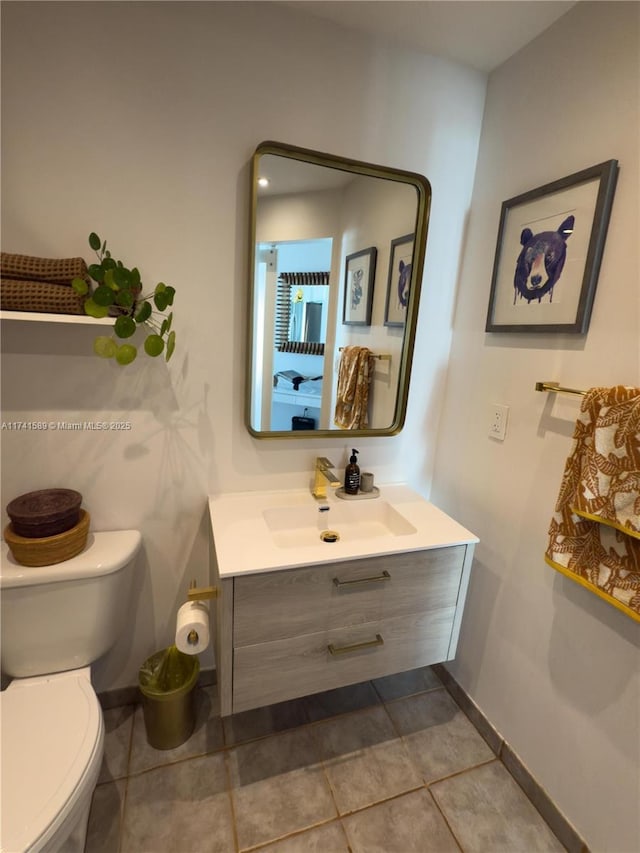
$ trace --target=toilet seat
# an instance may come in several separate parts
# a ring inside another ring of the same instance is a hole
[[[13,681],[0,695],[2,787],[1,851],[5,853],[20,851],[38,851],[49,845],[55,849],[55,838],[64,823],[75,819],[80,803],[92,795],[101,765],[104,741],[104,725],[100,705],[91,684],[88,667],[81,670]]]

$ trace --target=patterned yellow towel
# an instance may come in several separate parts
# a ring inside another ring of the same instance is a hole
[[[344,429],[361,429],[366,427],[368,423],[368,403],[369,385],[374,369],[375,358],[367,347],[348,346],[343,349],[338,372],[337,398],[334,419],[335,424]]]
[[[574,433],[574,445],[566,464],[554,515],[549,528],[549,543],[545,556],[546,563],[585,586],[636,620],[640,622],[640,388],[617,387],[611,388],[593,388],[585,395]]]

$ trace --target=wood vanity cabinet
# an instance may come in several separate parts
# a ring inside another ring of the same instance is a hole
[[[220,578],[214,565],[219,596],[216,602],[216,650],[218,682],[222,716],[451,659],[455,654],[474,545],[460,544],[444,547],[309,566]]]

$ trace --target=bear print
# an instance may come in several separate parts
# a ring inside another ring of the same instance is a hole
[[[534,235],[530,228],[523,229],[520,239],[522,249],[517,259],[514,281],[514,305],[518,296],[527,300],[528,304],[535,299],[539,302],[548,292],[551,303],[553,295],[553,290],[560,277],[565,263],[567,247],[566,242],[573,230],[575,219],[571,214],[562,222],[557,231],[544,231]]]
[[[408,302],[410,285],[412,264],[410,263],[406,264],[400,259],[399,266],[399,274],[397,287],[398,307],[404,308],[406,309]]]

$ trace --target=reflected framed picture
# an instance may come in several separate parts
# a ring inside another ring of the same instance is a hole
[[[504,201],[502,205],[485,332],[569,332],[585,334],[588,329],[616,184],[619,161],[610,160]]]
[[[409,299],[415,235],[412,233],[392,240],[390,246],[390,254],[384,325],[392,327],[404,327]]]
[[[374,246],[346,256],[345,264],[344,291],[343,324],[350,325],[371,325],[371,318],[377,250]]]

